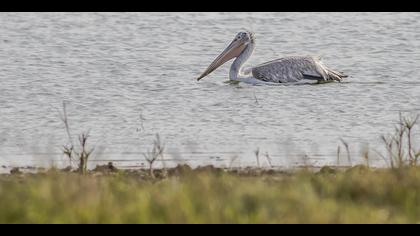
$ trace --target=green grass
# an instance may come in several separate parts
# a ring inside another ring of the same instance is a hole
[[[93,174],[83,175],[59,172],[44,174],[4,175],[0,176],[0,223],[420,223],[420,168],[413,167],[401,169],[388,169],[376,170],[357,167],[346,171],[323,171],[316,173],[301,170],[293,174],[275,173],[267,173],[247,175],[212,171],[202,172],[195,171],[180,175],[174,175],[158,180],[151,180],[129,172],[99,175]]]

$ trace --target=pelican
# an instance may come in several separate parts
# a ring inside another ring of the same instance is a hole
[[[319,82],[340,81],[347,76],[340,72],[335,71],[327,67],[321,62],[320,58],[316,58],[309,56],[293,56],[281,58],[258,65],[244,70],[243,65],[252,54],[255,47],[255,38],[253,33],[249,31],[244,31],[238,33],[233,40],[227,47],[210,65],[197,79],[198,81],[206,76],[225,63],[233,58],[236,58],[231,65],[229,75],[229,80],[234,81],[243,82],[253,84],[270,83],[268,84],[291,83],[309,80]]]

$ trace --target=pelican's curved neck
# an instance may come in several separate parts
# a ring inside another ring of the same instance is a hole
[[[229,79],[235,81],[240,81],[242,77],[247,76],[245,75],[249,73],[244,73],[243,66],[244,64],[252,54],[254,50],[255,47],[254,42],[250,42],[237,58],[234,61],[231,66],[229,75]]]

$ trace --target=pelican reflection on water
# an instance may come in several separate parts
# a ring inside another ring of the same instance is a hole
[[[255,47],[255,39],[254,34],[248,31],[239,32],[228,46],[210,65],[196,80],[200,80],[231,59],[236,58],[233,62],[230,69],[229,76],[229,80],[254,84],[269,83],[269,84],[276,83],[291,83],[308,80],[320,82],[336,81],[340,81],[347,76],[340,72],[334,71],[326,66],[317,58],[306,56],[298,56],[286,57],[267,62],[250,68],[243,68],[243,65],[252,54]]]

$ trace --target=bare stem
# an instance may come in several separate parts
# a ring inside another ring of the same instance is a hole
[[[350,153],[349,149],[349,145],[348,144],[344,139],[340,138],[341,143],[342,142],[345,147],[347,153],[347,157],[349,165],[351,166],[352,164]]]
[[[74,150],[74,146],[72,137],[70,132],[70,128],[69,126],[67,113],[66,104],[64,100],[62,104],[63,110],[62,115],[59,110],[58,112],[59,114],[61,119],[65,126],[65,130],[68,138],[68,143],[70,144],[63,146],[63,153],[68,157],[70,168],[73,164],[74,158],[73,159]]]
[[[162,158],[162,162],[164,167],[164,171],[166,172],[166,168],[164,162],[163,156],[164,150],[165,148],[163,143],[161,142],[159,134],[156,134],[156,137],[153,143],[153,146],[152,151],[147,152],[149,153],[143,154],[143,155],[148,163],[149,165],[149,173],[152,178],[156,178],[155,177],[153,169],[153,165],[158,158],[160,157]]]
[[[265,155],[265,157],[271,169],[272,167],[273,169],[273,165],[272,162],[271,157],[270,157],[268,152],[266,152]]]
[[[337,150],[337,167],[339,167],[340,163],[340,155],[341,147],[342,146],[338,145]]]
[[[257,165],[259,169],[260,167],[259,154],[260,150],[258,147],[257,150],[254,152],[256,157]]]

